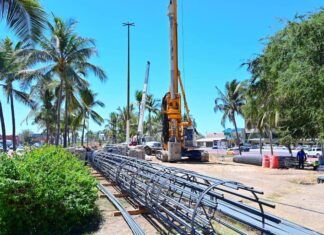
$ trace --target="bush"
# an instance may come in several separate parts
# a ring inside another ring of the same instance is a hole
[[[13,234],[70,234],[77,228],[84,227],[90,220],[98,215],[98,210],[96,204],[97,195],[96,182],[90,173],[78,159],[63,149],[54,147],[45,147],[40,149],[34,150],[20,157],[16,156],[11,159],[4,155],[0,156],[0,235]]]

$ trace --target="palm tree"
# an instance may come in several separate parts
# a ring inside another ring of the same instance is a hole
[[[2,136],[3,150],[5,152],[7,151],[6,138],[6,132],[4,118],[2,104],[1,100],[0,102],[0,119],[2,132]]]
[[[126,126],[127,120],[127,108],[125,107],[122,108],[120,107],[117,108],[118,113],[118,117],[119,117],[117,125],[118,131],[118,137],[117,135],[118,142],[122,142],[125,141]],[[132,136],[137,134],[135,128],[137,124],[137,120],[135,115],[134,112],[134,108],[133,104],[130,104],[130,135]]]
[[[13,29],[20,38],[25,39],[30,39],[37,40],[41,35],[42,31],[45,27],[46,17],[45,13],[41,7],[37,0],[2,0],[0,3],[0,18],[6,17],[7,23],[9,27]]]
[[[23,50],[23,46],[21,42],[18,42],[14,48],[12,41],[7,37],[0,45],[0,50],[5,53],[6,66],[2,69],[2,73],[0,76],[0,80],[5,82],[4,84],[0,84],[1,88],[2,87],[7,98],[7,102],[10,103],[11,109],[12,122],[13,150],[16,150],[16,133],[15,116],[14,101],[14,97],[23,103],[32,107],[33,103],[30,98],[29,94],[18,90],[13,87],[13,83],[21,79],[19,76],[19,72],[26,67],[25,58],[20,58],[17,54],[18,51]]]
[[[138,89],[135,93],[135,97],[136,103],[138,107],[138,120],[140,116],[140,111],[142,99],[143,92],[139,90]]]
[[[40,41],[41,50],[34,49],[30,49],[31,55],[29,59],[35,63],[42,62],[46,64],[46,66],[32,71],[33,76],[29,76],[32,78],[37,74],[41,74],[46,78],[58,76],[60,83],[58,88],[59,91],[57,99],[57,118],[56,123],[57,127],[56,132],[55,144],[58,145],[60,136],[61,110],[61,105],[64,97],[63,91],[65,91],[65,111],[64,118],[65,122],[64,135],[64,148],[67,144],[68,114],[69,104],[71,97],[71,86],[80,90],[84,89],[89,85],[84,78],[91,72],[103,82],[106,78],[106,74],[102,69],[87,61],[93,56],[97,54],[95,46],[94,40],[87,38],[83,38],[74,33],[76,22],[71,20],[65,22],[61,19],[57,17],[54,17],[54,25],[48,23],[51,35],[50,39],[42,37]]]
[[[238,132],[236,119],[236,115],[242,115],[242,109],[241,109],[245,102],[244,99],[244,93],[241,84],[236,80],[232,80],[234,81],[228,82],[226,83],[225,88],[225,93],[223,93],[217,86],[216,88],[218,93],[218,97],[215,100],[214,112],[218,112],[219,111],[224,113],[221,120],[221,124],[224,128],[227,120],[228,120],[233,123],[235,129],[236,135],[237,140],[236,141],[238,146],[240,145],[240,141]]]
[[[110,112],[108,123],[108,128],[111,132],[112,136],[112,142],[115,143],[116,143],[117,137],[117,128],[119,117],[119,116],[116,112],[112,112],[111,114]]]
[[[157,114],[159,113],[161,104],[159,99],[156,99],[152,96],[154,95],[148,95],[147,98],[146,107],[148,111],[149,115],[148,116],[149,130],[149,134],[151,137],[152,133],[152,113]]]
[[[105,105],[101,101],[97,100],[96,99],[97,94],[88,89],[80,90],[80,94],[82,106],[80,114],[82,118],[83,122],[82,131],[81,141],[81,145],[83,146],[84,140],[84,134],[86,126],[86,121],[89,121],[90,117],[96,124],[101,125],[104,121],[104,119],[93,109],[97,106],[104,107]]]

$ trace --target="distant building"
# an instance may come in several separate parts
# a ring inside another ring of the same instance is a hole
[[[6,135],[6,140],[7,144],[12,144],[13,139],[13,135]],[[16,143],[19,144],[19,136],[16,136],[15,139],[16,139]],[[2,141],[3,137],[2,139],[2,135],[0,135],[0,141]]]
[[[230,145],[235,145],[237,142],[237,137],[235,128],[228,128],[223,131],[225,136],[228,141]],[[237,128],[239,138],[240,142],[241,143],[245,143],[246,137],[245,129],[243,128]]]
[[[226,148],[227,146],[227,142],[226,137],[223,132],[219,132],[221,133],[209,133],[203,138],[197,140],[197,143],[199,147],[203,147],[210,148],[214,147],[221,148]]]
[[[45,143],[46,141],[46,134],[41,134],[33,133],[35,134],[31,134],[31,142],[34,143],[38,142],[41,143]]]
[[[259,144],[260,142],[260,137],[261,137],[261,143],[266,144],[270,144],[270,141],[269,134],[267,133],[262,134],[262,136],[260,136],[260,134],[259,130],[255,128],[250,129],[246,128],[245,131],[245,141],[246,143],[255,144]],[[274,144],[278,144],[279,142],[279,140],[278,135],[275,129],[273,129],[272,132],[272,143]]]

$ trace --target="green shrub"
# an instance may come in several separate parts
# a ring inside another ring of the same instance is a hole
[[[70,234],[77,228],[83,227],[94,217],[98,215],[98,210],[95,203],[97,196],[96,182],[90,173],[78,159],[63,149],[54,147],[45,147],[40,149],[34,150],[20,157],[17,156],[11,159],[4,155],[0,156],[0,235],[15,234]]]

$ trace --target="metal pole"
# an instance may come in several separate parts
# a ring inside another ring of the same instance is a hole
[[[131,142],[129,141],[130,135],[130,27],[136,26],[135,25],[134,23],[126,22],[128,23],[123,23],[123,26],[126,26],[128,29],[128,67],[127,84],[127,105],[126,122],[126,143],[128,144]]]

